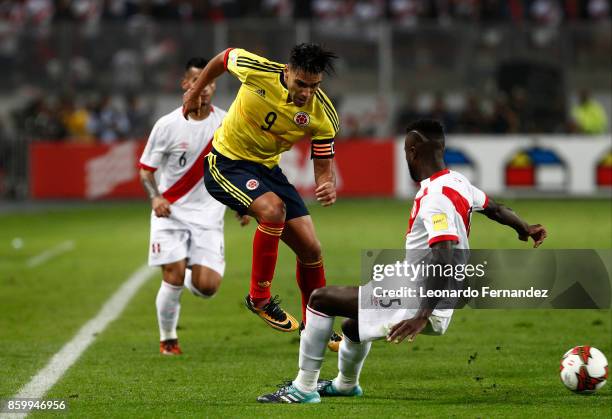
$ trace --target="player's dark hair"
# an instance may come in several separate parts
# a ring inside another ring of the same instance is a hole
[[[445,138],[444,128],[442,124],[437,120],[431,119],[420,119],[409,124],[406,131],[409,135],[413,131],[417,132],[422,136],[424,136],[426,140],[438,142],[444,144]]]
[[[336,54],[330,51],[323,49],[320,45],[312,43],[303,43],[293,47],[290,54],[289,65],[295,69],[299,69],[305,72],[313,74],[319,74],[324,72],[328,74],[334,73],[333,60],[339,58]]]
[[[187,62],[185,66],[185,71],[187,71],[191,68],[194,67],[200,69],[204,69],[208,62],[208,60],[202,57],[191,57]]]

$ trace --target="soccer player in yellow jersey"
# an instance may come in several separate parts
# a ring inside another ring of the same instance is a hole
[[[245,300],[247,307],[274,328],[281,331],[292,331],[298,328],[297,320],[280,307],[277,297],[271,298],[270,288],[276,264],[279,240],[284,241],[297,255],[297,280],[302,296],[302,318],[305,319],[306,305],[313,290],[325,286],[325,279],[320,246],[311,217],[296,189],[288,181],[279,167],[280,154],[305,137],[311,139],[311,156],[314,160],[315,193],[318,201],[324,206],[332,205],[336,199],[335,176],[333,166],[334,140],[339,128],[339,118],[330,100],[320,88],[323,74],[333,72],[332,62],[337,56],[315,44],[299,44],[292,49],[287,65],[273,62],[242,49],[230,48],[220,53],[208,63],[191,89],[184,94],[183,111],[185,116],[198,107],[201,90],[226,70],[239,79],[242,85],[221,126],[215,133],[212,150],[205,162],[205,186],[213,197],[243,215],[248,214],[256,218],[259,224],[254,237],[250,293]]]

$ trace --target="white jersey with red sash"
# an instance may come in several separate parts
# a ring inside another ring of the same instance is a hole
[[[160,219],[157,228],[164,228],[163,224],[169,224],[178,221],[209,228],[222,227],[225,207],[209,195],[203,183],[204,167],[204,158],[209,152],[212,146],[212,139],[216,130],[221,124],[226,112],[214,106],[208,117],[202,121],[184,120],[181,107],[160,118],[153,127],[140,161],[140,167],[152,171],[159,170],[158,183],[159,191],[171,204],[171,217]]]
[[[405,244],[406,250],[406,262],[417,267],[427,254],[423,250],[428,249],[436,243],[442,241],[453,241],[456,249],[469,249],[469,236],[472,211],[481,211],[488,205],[488,199],[485,193],[471,184],[466,177],[457,172],[445,169],[420,182],[420,189],[415,197],[409,221]],[[360,340],[365,341],[385,338],[392,326],[403,320],[413,318],[417,312],[417,308],[392,308],[389,298],[383,299],[373,298],[377,284],[372,281],[360,287],[359,298],[359,311],[358,318]],[[428,319],[428,323],[422,333],[433,335],[443,335],[448,328],[453,314],[453,309],[435,309]],[[368,303],[368,301],[383,301],[385,305]],[[421,274],[416,280],[423,279]]]
[[[485,193],[471,184],[465,176],[457,172],[445,169],[420,182],[420,189],[416,194],[412,209],[405,243],[406,249],[427,249],[437,242],[447,240],[455,241],[457,249],[469,249],[469,236],[472,211],[482,211],[487,205],[488,199]]]

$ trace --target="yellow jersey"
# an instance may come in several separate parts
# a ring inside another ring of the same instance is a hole
[[[237,95],[222,123],[221,127],[215,132],[213,143],[214,148],[223,155],[234,160],[244,160],[256,162],[271,168],[279,163],[281,153],[290,149],[297,142],[307,136],[312,140],[312,158],[331,158],[334,154],[333,141],[339,129],[339,118],[331,102],[322,90],[318,89],[309,103],[299,108],[292,103],[287,103],[288,91],[284,84],[283,75],[284,64],[273,62],[242,49],[227,49],[224,59],[225,68],[242,83]]]

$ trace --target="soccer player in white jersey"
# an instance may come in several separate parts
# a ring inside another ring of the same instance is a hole
[[[140,179],[151,200],[152,209],[149,254],[149,265],[161,267],[163,279],[156,299],[157,315],[160,333],[160,353],[167,355],[181,355],[176,329],[180,311],[180,299],[184,286],[195,295],[204,298],[210,297],[218,291],[225,268],[223,226],[225,207],[209,195],[203,183],[204,169],[204,158],[210,151],[215,130],[220,126],[226,112],[212,105],[211,101],[215,90],[214,81],[202,91],[200,108],[190,114],[188,120],[184,118],[180,107],[159,119],[154,125],[140,161]],[[194,57],[188,61],[181,83],[182,90],[187,91],[195,81],[207,62],[204,58]],[[248,217],[240,217],[241,225],[248,223]],[[159,169],[160,174],[157,182],[154,173]]]
[[[320,397],[339,396],[361,396],[363,392],[359,384],[359,375],[373,340],[384,339],[398,344],[406,338],[412,341],[418,333],[441,335],[447,331],[452,315],[452,309],[441,310],[435,305],[412,309],[404,308],[393,310],[374,310],[362,308],[359,299],[360,287],[324,287],[314,291],[308,303],[306,327],[301,336],[299,360],[299,371],[295,380],[273,393],[260,396],[257,400],[264,403],[320,403]],[[414,201],[405,242],[407,258],[412,254],[424,254],[418,249],[441,249],[431,252],[434,257],[432,263],[442,263],[436,261],[436,254],[447,254],[454,249],[469,249],[468,238],[472,211],[480,212],[491,219],[514,229],[522,241],[533,239],[534,247],[538,247],[546,237],[546,229],[539,224],[530,225],[508,208],[495,202],[474,186],[462,174],[447,169],[444,162],[444,132],[441,124],[434,120],[419,120],[408,127],[405,143],[406,159],[412,179],[421,186]],[[318,380],[326,346],[336,316],[346,317],[342,327],[344,335],[338,354],[338,376],[333,380]]]

